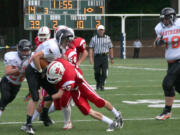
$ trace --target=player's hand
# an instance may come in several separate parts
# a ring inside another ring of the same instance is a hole
[[[111,64],[114,64],[114,60],[112,58],[111,60]]]
[[[39,99],[42,100],[43,100],[43,98],[42,94],[40,90],[38,90],[39,95]]]
[[[160,46],[165,44],[165,41],[163,40],[163,36],[159,37],[161,38],[156,39],[155,44],[156,46]]]

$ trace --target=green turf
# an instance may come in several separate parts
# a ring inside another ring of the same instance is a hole
[[[74,128],[69,131],[62,131],[63,121],[63,116],[62,112],[58,111],[49,115],[57,122],[53,126],[45,127],[37,121],[33,125],[36,130],[36,135],[103,135],[145,135],[179,135],[180,130],[178,127],[180,124],[180,109],[176,108],[173,109],[173,118],[166,121],[158,121],[153,119],[157,114],[161,113],[162,109],[160,108],[149,108],[147,104],[136,104],[132,105],[124,103],[125,100],[134,101],[141,99],[164,99],[163,95],[163,91],[161,85],[162,80],[166,73],[167,64],[164,59],[129,59],[125,60],[119,59],[115,59],[114,65],[109,65],[109,74],[108,78],[106,82],[106,87],[117,87],[117,89],[110,90],[106,90],[103,92],[98,91],[99,95],[108,100],[118,109],[122,112],[124,120],[124,128],[120,130],[116,129],[114,132],[110,133],[105,132],[107,125],[100,121],[97,121],[88,116],[83,116],[80,112],[76,107],[72,107],[72,120]],[[2,116],[0,120],[0,135],[24,135],[25,133],[21,132],[20,129],[21,126],[26,119],[26,103],[23,102],[24,95],[28,92],[28,88],[26,82],[23,82],[22,88],[17,97],[12,103],[8,105]],[[84,73],[85,77],[91,85],[95,85],[93,69],[93,65],[89,65],[88,61],[85,61],[81,67]],[[99,109],[92,105],[92,108],[99,111],[112,118],[113,117],[111,113],[104,109]],[[0,75],[3,76],[4,72],[4,67],[2,62],[0,62]],[[176,99],[180,99],[180,97],[177,93]],[[19,122],[17,123],[8,123],[6,122]],[[157,70],[152,70],[148,68],[156,69]]]

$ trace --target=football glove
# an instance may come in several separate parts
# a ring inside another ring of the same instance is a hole
[[[165,41],[163,40],[163,36],[162,36],[156,40],[155,43],[156,46],[160,46],[165,44]]]

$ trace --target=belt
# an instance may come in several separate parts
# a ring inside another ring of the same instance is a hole
[[[178,60],[168,60],[167,62],[171,64],[172,63],[179,62],[180,64],[180,59],[176,59]]]
[[[94,56],[107,56],[109,54],[107,53],[102,53],[98,54],[94,54]]]

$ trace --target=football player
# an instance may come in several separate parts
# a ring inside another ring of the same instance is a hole
[[[51,36],[51,32],[49,28],[46,26],[42,26],[38,31],[38,33],[35,39],[34,38],[34,42],[36,46],[35,48],[36,48],[40,45],[47,40],[49,40]],[[31,94],[29,93],[25,96],[24,101],[26,102],[30,100],[31,96]]]
[[[50,29],[46,26],[43,26],[38,30],[38,34],[34,40],[34,42],[36,46],[36,48],[45,41],[50,39],[51,35],[51,33]]]
[[[171,113],[172,105],[174,100],[175,94],[175,90],[180,93],[180,82],[179,84],[180,78],[180,32],[180,19],[176,18],[176,13],[174,9],[172,8],[166,7],[168,8],[163,8],[160,14],[160,22],[156,25],[155,30],[157,37],[154,43],[155,43],[155,46],[160,46],[165,45],[166,50],[165,51],[165,59],[167,60],[168,64],[168,70],[166,75],[162,83],[163,88],[165,97],[165,106],[161,114],[157,116],[156,117],[157,120],[165,120],[171,117]]]
[[[81,73],[71,64],[66,60],[61,58],[60,58],[55,61],[52,62],[48,65],[46,75],[49,82],[56,85],[58,92],[50,96],[47,96],[43,98],[46,101],[52,100],[54,99],[61,98],[64,92],[66,91],[70,91],[73,99],[76,105],[79,109],[84,115],[89,115],[94,118],[102,121],[108,124],[108,128],[107,131],[113,131],[117,127],[122,128],[123,126],[123,122],[121,113],[114,108],[111,104],[111,103],[104,99],[99,96],[92,88],[83,77]],[[113,113],[115,117],[114,121],[101,113],[96,111],[91,108],[88,102],[89,101],[93,103],[99,108],[105,107],[105,108]]]
[[[71,115],[71,110],[70,103],[71,99],[70,92],[66,91],[63,95],[62,98],[61,98],[54,100],[49,109],[48,113],[49,113],[53,112],[57,110],[61,110],[62,108],[64,115],[64,124],[63,129],[66,130],[72,129],[72,123],[70,119]],[[76,67],[77,59],[77,55],[76,48],[70,48],[72,47],[68,48],[64,54],[64,58],[69,61],[72,65]],[[33,115],[32,120],[33,121],[38,117],[39,117],[40,112],[41,112],[44,105],[44,101],[41,101],[39,105],[35,111]],[[47,96],[47,92],[43,90],[42,93],[41,91],[43,97]]]
[[[20,90],[21,84],[25,77],[25,69],[28,64],[28,61],[31,55],[31,52],[32,46],[31,42],[25,39],[21,39],[17,45],[17,51],[8,52],[4,55],[5,73],[5,74],[0,83],[1,98],[0,101],[0,118],[2,114],[2,113],[7,105],[14,100],[19,90]]]
[[[29,101],[27,108],[27,120],[25,124],[21,127],[21,130],[25,131],[27,133],[31,134],[35,134],[35,133],[32,127],[32,117],[37,103],[39,99],[39,95],[38,91],[40,87],[42,87],[46,90],[49,95],[51,95],[57,92],[54,86],[55,85],[50,84],[43,75],[43,70],[40,64],[40,59],[42,59],[42,58],[49,62],[57,58],[62,57],[64,50],[66,46],[65,45],[72,40],[73,36],[72,33],[67,30],[59,30],[56,34],[56,38],[51,39],[46,41],[35,50],[35,54],[32,57],[32,61],[27,67],[25,72],[29,88],[30,91],[32,95],[32,100]],[[52,122],[49,117],[48,114],[48,110],[51,103],[51,101],[49,104],[45,104],[42,111],[41,119],[43,122],[45,126],[49,126]]]

